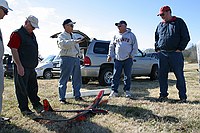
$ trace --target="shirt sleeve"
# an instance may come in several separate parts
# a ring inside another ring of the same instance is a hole
[[[132,35],[132,39],[131,37],[132,41],[132,47],[131,56],[133,57],[137,54],[138,50],[138,45],[136,37],[133,33]]]
[[[61,33],[58,37],[57,43],[59,48],[67,50],[68,49],[69,49],[77,44],[74,39],[68,38],[70,37],[66,35]]]
[[[116,40],[115,42],[116,36],[114,36],[114,39],[110,42],[109,47],[108,55],[106,56],[109,56],[113,58],[115,57],[115,50]]]
[[[179,21],[180,25],[180,28],[181,26],[180,31],[180,37],[181,39],[179,45],[178,50],[181,50],[182,51],[183,49],[184,51],[187,45],[190,40],[190,37],[188,29],[185,22],[181,19],[180,18],[180,23]]]
[[[155,51],[157,52],[159,50],[158,45],[159,36],[158,31],[158,25],[155,32],[155,42],[154,47],[155,45]]]
[[[9,41],[7,46],[11,48],[15,48],[18,49],[21,43],[21,39],[19,34],[17,32],[13,32],[10,37],[10,41]]]

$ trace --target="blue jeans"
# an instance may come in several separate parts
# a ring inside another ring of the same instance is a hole
[[[124,86],[123,90],[125,91],[129,91],[130,90],[131,80],[131,73],[133,62],[132,58],[128,58],[128,59],[122,61],[116,60],[114,62],[114,70],[112,82],[111,87],[114,92],[118,93],[118,88],[120,83],[120,79],[122,72],[123,69],[124,71]]]
[[[73,91],[75,98],[76,98],[80,97],[81,93],[80,95],[80,90],[82,82],[80,66],[80,59],[78,58],[65,56],[61,56],[61,65],[60,67],[61,71],[59,83],[58,89],[59,87],[59,100],[63,100],[67,99],[65,98],[67,86],[67,83],[70,77],[71,74],[72,76],[72,85]]]
[[[168,73],[170,69],[170,68],[174,70],[173,71],[175,75],[177,80],[176,85],[176,87],[179,91],[179,98],[182,99],[187,99],[186,92],[186,87],[184,75],[183,71],[184,65],[184,58],[182,52],[165,52],[161,51],[163,52],[159,52],[158,57],[159,55],[159,76],[160,92],[160,96],[166,97],[167,95],[168,97]]]

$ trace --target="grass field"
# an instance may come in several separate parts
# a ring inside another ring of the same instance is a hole
[[[156,100],[159,95],[159,86],[158,81],[150,81],[148,77],[143,77],[132,79],[132,86],[131,90],[134,95],[135,99],[128,99],[123,97],[122,82],[120,86],[120,93],[121,97],[109,99],[109,101],[106,105],[102,105],[100,108],[108,110],[110,114],[104,115],[97,115],[85,121],[70,124],[65,122],[37,122],[31,119],[35,116],[28,117],[22,116],[18,108],[18,103],[17,103],[12,79],[5,79],[5,85],[3,107],[2,115],[11,118],[11,123],[0,124],[0,132],[3,133],[53,133],[152,133],[150,132],[159,133],[199,133],[200,131],[200,95],[199,76],[197,71],[198,65],[196,64],[190,64],[186,63],[184,68],[187,87],[188,102],[183,104],[177,103],[178,97],[175,77],[173,73],[169,73],[169,101],[161,103]],[[55,78],[50,80],[38,79],[39,87],[39,95],[42,100],[46,98],[49,100],[53,108],[62,109],[82,109],[88,105],[93,101],[94,97],[84,97],[85,101],[83,102],[78,102],[73,99],[66,99],[70,103],[66,105],[61,105],[58,100],[58,91],[57,87],[58,83],[58,79]],[[75,113],[48,113],[47,116],[54,118],[67,118],[73,116]],[[83,89],[101,89],[106,87],[99,86],[97,82],[91,82],[87,85],[83,85]],[[68,91],[71,91],[71,82],[68,85]],[[102,99],[108,99],[107,95]],[[40,115],[42,114],[35,113],[35,115]],[[33,110],[30,103],[30,108]]]

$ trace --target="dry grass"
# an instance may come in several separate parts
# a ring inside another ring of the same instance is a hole
[[[178,97],[178,92],[176,89],[176,81],[173,72],[169,74],[169,94],[170,101],[162,103],[155,101],[159,95],[159,88],[158,81],[150,81],[147,77],[135,78],[133,81],[131,90],[134,94],[135,100],[122,97],[109,99],[108,104],[100,107],[104,109],[109,110],[109,114],[105,115],[97,115],[87,120],[87,121],[69,124],[65,122],[45,123],[40,123],[32,120],[31,117],[26,117],[22,116],[17,106],[18,106],[14,90],[13,80],[9,79],[5,79],[5,86],[3,108],[3,115],[11,118],[11,123],[0,124],[0,132],[5,133],[14,133],[18,132],[23,133],[35,132],[40,133],[62,133],[66,132],[75,133],[107,133],[111,132],[118,133],[146,133],[153,132],[157,133],[160,132],[187,133],[191,132],[196,133],[200,131],[200,90],[197,69],[198,68],[197,64],[185,64],[185,74],[187,85],[188,103],[184,104],[177,103]],[[60,105],[58,101],[58,92],[57,85],[58,79],[47,80],[39,79],[39,94],[42,99],[48,99],[54,108],[65,109],[82,109],[93,101],[94,97],[85,97],[86,102],[77,102],[73,99],[67,99],[70,104],[64,105]],[[55,114],[49,113],[47,117],[64,118],[74,115],[69,113],[57,113]],[[100,86],[95,82],[92,82],[88,85],[84,85],[83,89],[97,89],[105,88]],[[123,95],[122,86],[120,86],[120,94]],[[71,83],[67,84],[71,89]],[[104,96],[105,100],[109,96]],[[69,88],[68,91],[72,91]],[[29,108],[32,108],[31,104]]]

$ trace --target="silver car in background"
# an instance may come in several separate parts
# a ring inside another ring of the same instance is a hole
[[[110,41],[97,40],[95,39],[93,40],[92,40],[87,49],[87,51],[84,58],[84,62],[82,67],[81,68],[82,79],[84,84],[86,84],[91,80],[98,80],[100,85],[105,86],[110,85],[113,73],[114,62],[107,62],[107,57]],[[131,72],[133,77],[140,76],[149,76],[151,80],[156,80],[158,77],[158,60],[154,58],[148,57],[147,58],[146,54],[139,50],[138,51],[138,52],[134,58],[133,59],[133,65],[132,70]]]
[[[51,79],[53,76],[52,70],[53,68],[53,64],[52,62],[56,56],[57,55],[50,55],[48,56],[40,62],[39,63],[37,67],[36,66],[35,70],[37,74],[37,77],[43,77],[45,79]]]
[[[91,40],[88,36],[81,32],[77,30],[74,30],[73,33],[83,37],[85,38],[85,41],[80,44],[79,44],[83,57],[82,55],[81,64],[81,68],[82,82],[83,84],[87,84],[90,80],[98,80],[99,84],[103,86],[106,86],[111,84],[112,75],[113,75],[114,62],[107,62],[107,57],[110,41],[108,41],[93,39]],[[158,77],[158,60],[154,58],[150,57],[147,57],[146,54],[139,50],[136,56],[134,57],[133,62],[133,68],[131,72],[133,77],[138,76],[149,76],[151,80],[156,80]],[[55,63],[54,62],[53,73],[60,73],[59,64],[59,62]],[[51,38],[57,38],[60,33],[60,32],[51,36]]]

